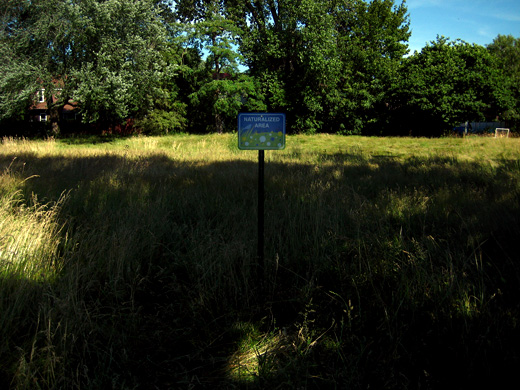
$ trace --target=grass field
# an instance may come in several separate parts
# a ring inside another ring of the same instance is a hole
[[[238,150],[236,135],[69,139],[38,141],[3,139],[0,151],[0,388],[22,389],[330,389],[428,389],[498,387],[516,377],[520,364],[520,139],[466,138],[376,138],[329,136],[288,136],[285,151],[266,151],[265,180],[265,265],[260,267],[257,256],[257,152]]]

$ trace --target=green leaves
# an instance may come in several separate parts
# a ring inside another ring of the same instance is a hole
[[[29,106],[31,93],[35,93],[39,86],[45,88],[49,96],[58,97],[57,93],[51,92],[58,82],[60,86],[58,105],[63,106],[71,97],[76,101],[86,122],[119,122],[131,116],[138,116],[150,109],[154,100],[160,92],[160,84],[165,70],[160,51],[166,42],[166,30],[154,0],[138,0],[130,2],[121,0],[43,0],[29,3],[23,20],[14,19],[11,24],[16,27],[3,34],[1,43],[3,51],[10,51],[15,60],[2,64],[2,93],[7,97],[2,100],[0,117],[6,117]]]
[[[440,38],[408,58],[409,20],[405,1],[382,0],[177,0],[173,4],[167,0],[40,0],[36,1],[4,0],[5,7],[0,16],[0,74],[0,119],[24,116],[38,88],[45,88],[48,107],[56,112],[72,98],[76,101],[84,122],[112,124],[133,117],[151,132],[168,132],[186,128],[197,131],[234,129],[236,113],[247,109],[287,113],[288,132],[329,132],[377,134],[408,133],[407,123],[420,123],[429,135],[439,134],[460,121],[501,118],[514,123],[520,123],[520,54],[518,40],[510,36],[499,36],[488,48]]]
[[[236,127],[236,119],[241,109],[248,111],[265,111],[266,108],[263,102],[263,97],[254,79],[246,75],[242,75],[234,79],[224,79],[220,80],[216,79],[205,83],[196,91],[189,96],[191,104],[196,107],[199,115],[204,113],[212,118],[212,122],[210,130],[216,131],[220,133],[232,126]]]
[[[92,0],[80,1],[78,5],[81,16],[81,23],[78,27],[78,31],[83,31],[81,38],[82,49],[79,54],[83,62],[71,73],[76,86],[73,95],[74,99],[80,103],[86,121],[113,120],[120,121],[131,115],[138,115],[151,109],[154,99],[158,97],[164,70],[164,63],[159,51],[166,44],[166,31],[159,16],[159,10],[154,6],[152,1],[145,0],[130,2],[119,0],[108,0],[102,3]]]
[[[236,13],[245,21],[240,25],[243,30],[240,49],[252,75],[264,83],[268,109],[273,111],[284,110],[288,116],[288,123],[295,124],[292,131],[334,131],[347,127],[351,129],[358,123],[366,123],[379,114],[373,110],[385,100],[386,92],[397,76],[400,59],[407,51],[406,42],[409,36],[405,4],[396,7],[393,0],[378,0],[367,2],[361,0],[345,1],[306,0],[300,1],[280,0],[276,1],[249,1]]]
[[[471,45],[462,41],[450,41],[443,37],[438,37],[437,41],[429,43],[420,53],[416,53],[405,61],[403,69],[403,77],[400,91],[402,103],[406,100],[405,111],[411,114],[408,120],[420,124],[417,128],[422,128],[423,134],[432,135],[440,135],[460,122],[493,119],[496,114],[489,110],[493,101],[493,91],[497,88],[494,83],[493,60],[484,47],[477,45]]]
[[[498,73],[496,76],[497,87],[495,91],[495,96],[502,118],[509,121],[517,127],[520,122],[520,39],[510,35],[506,36],[499,35],[491,44],[487,46],[488,51],[493,55]]]
[[[23,118],[25,108],[32,103],[35,91],[38,89],[37,81],[35,77],[39,70],[26,59],[13,57],[7,44],[0,42],[0,57],[3,61],[0,61],[0,120],[19,118]]]

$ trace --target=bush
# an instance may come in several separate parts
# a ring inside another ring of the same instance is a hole
[[[161,135],[171,133],[181,132],[185,130],[187,122],[185,115],[186,113],[186,105],[179,102],[174,104],[171,110],[167,111],[168,110],[159,109],[153,110],[149,115],[142,119],[136,121],[136,125],[142,128],[144,133],[154,135]]]

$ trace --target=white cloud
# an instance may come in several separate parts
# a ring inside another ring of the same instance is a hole
[[[472,13],[479,12],[483,8],[485,8],[490,5],[489,0],[406,0],[407,9],[411,10],[421,8],[437,8],[449,13],[454,11],[461,12],[465,12]],[[496,2],[502,2],[499,0],[493,0],[495,3],[491,6],[496,6]]]
[[[440,6],[444,4],[442,3],[446,3],[449,4],[449,1],[443,0],[407,0],[406,3],[408,9],[423,8],[423,7]]]
[[[479,36],[489,39],[491,39],[495,37],[495,34],[491,32],[489,28],[487,26],[483,26],[479,28],[477,32]]]
[[[517,10],[517,12],[505,13],[496,13],[492,14],[492,16],[500,20],[510,22],[520,22],[520,15]],[[520,25],[519,28],[520,30]]]

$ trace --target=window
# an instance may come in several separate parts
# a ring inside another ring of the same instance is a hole
[[[47,120],[47,115],[46,113],[42,113],[41,115],[40,113],[39,120],[42,122],[46,122]]]
[[[40,89],[38,92],[38,100],[40,103],[45,102],[45,95],[44,93],[45,89]]]

